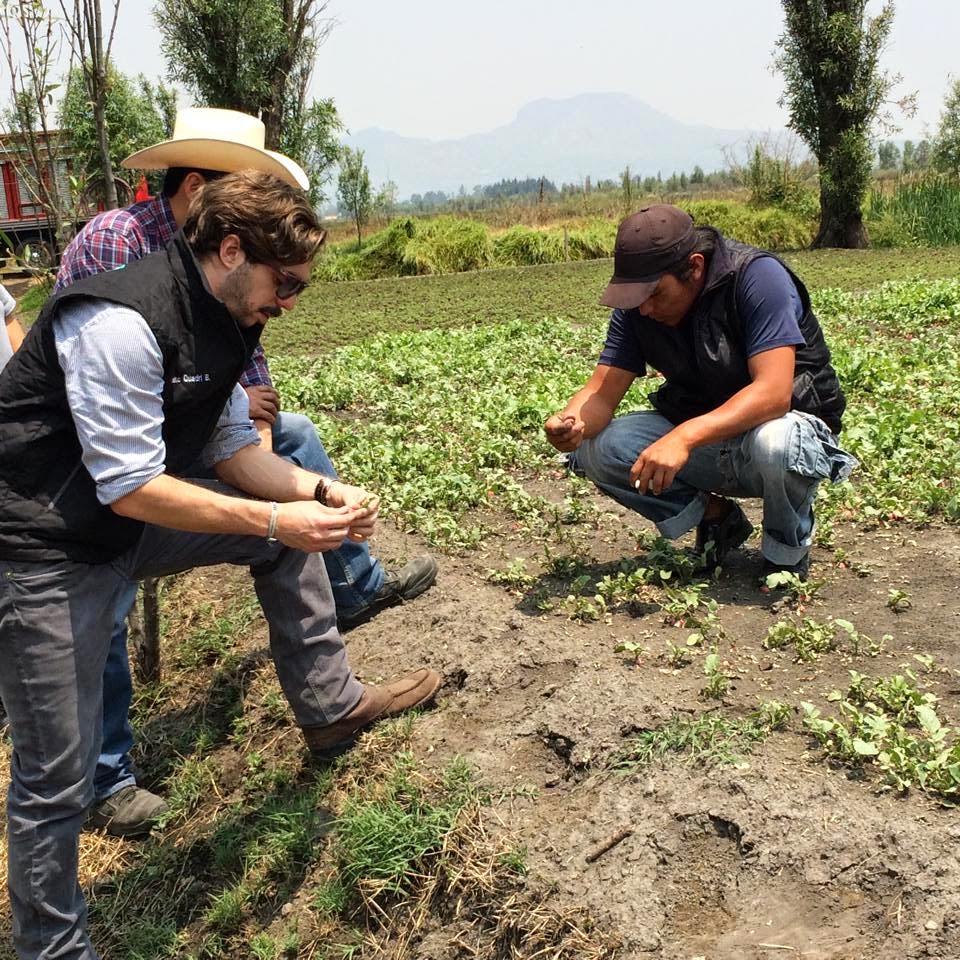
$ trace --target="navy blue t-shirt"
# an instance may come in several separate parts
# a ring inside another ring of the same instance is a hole
[[[775,348],[789,345],[804,346],[805,340],[800,331],[799,323],[803,315],[802,302],[790,275],[775,258],[764,256],[751,262],[745,269],[737,295],[738,310],[743,322],[746,358]],[[616,309],[612,312],[605,344],[598,361],[600,365],[613,366],[643,376],[647,373],[642,344],[633,320],[636,311]],[[681,327],[692,328],[691,319],[697,308],[695,303],[693,313],[684,318]]]

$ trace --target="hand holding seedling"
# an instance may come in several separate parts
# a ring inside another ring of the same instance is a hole
[[[649,493],[658,496],[669,488],[681,468],[686,464],[690,454],[690,447],[677,430],[673,430],[643,450],[630,471],[630,483],[642,495]]]
[[[379,511],[379,497],[362,488],[344,483],[336,480],[330,487],[328,494],[328,503],[338,503],[351,511],[348,539],[359,542],[367,540],[374,532]]]
[[[551,445],[561,452],[569,452],[577,449],[582,443],[585,426],[584,421],[572,415],[554,414],[545,423],[544,427],[546,436]]]
[[[351,531],[354,512],[347,506],[334,507],[324,506],[311,500],[282,503],[278,506],[276,537],[284,545],[312,553],[338,549]]]

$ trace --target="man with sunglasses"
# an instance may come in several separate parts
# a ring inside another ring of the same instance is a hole
[[[165,248],[185,221],[190,203],[204,185],[240,168],[262,170],[300,188],[309,187],[305,172],[286,156],[264,149],[264,127],[260,120],[235,111],[194,107],[178,111],[173,138],[130,155],[122,165],[133,169],[166,169],[161,196],[98,215],[81,230],[63,254],[54,292],[83,278],[121,267]],[[133,733],[127,718],[133,690],[128,659],[126,617],[136,597],[136,584],[131,584],[118,603],[114,634],[104,676],[105,699],[103,745],[96,778],[97,800],[90,823],[122,837],[144,834],[166,806],[160,797],[138,786],[131,756]],[[358,624],[388,606],[418,596],[434,584],[438,565],[430,555],[417,556],[399,571],[389,571],[371,555],[367,542],[347,542],[323,556],[334,592],[340,625],[345,628]],[[336,478],[336,472],[311,421],[306,416],[280,411],[280,397],[274,388],[264,351],[258,343],[239,380],[247,395],[251,415],[264,447],[308,470]],[[276,264],[279,299],[301,293],[307,283]]]
[[[0,376],[0,648],[4,657],[0,693],[9,713],[13,753],[7,811],[8,871],[15,951],[21,959],[97,960],[86,926],[86,907],[78,882],[79,834],[92,801],[101,727],[102,680],[117,599],[128,581],[227,562],[248,567],[269,630],[270,654],[284,694],[310,751],[325,758],[345,750],[369,724],[424,704],[436,695],[442,678],[427,667],[380,686],[360,683],[348,662],[322,554],[348,539],[361,543],[373,533],[378,500],[360,488],[308,471],[263,449],[249,418],[246,396],[237,380],[266,320],[294,307],[293,287],[306,282],[324,235],[304,193],[268,174],[245,169],[208,185],[193,202],[183,228],[167,249],[121,269],[86,279],[49,299],[21,347]],[[196,482],[189,471],[198,461],[214,469],[219,482]]]
[[[763,499],[762,582],[772,573],[785,572],[807,579],[814,521],[812,503],[820,481],[846,478],[857,462],[837,446],[845,400],[804,284],[773,254],[727,239],[710,227],[695,227],[689,215],[673,205],[659,204],[644,208],[620,223],[615,244],[614,272],[600,302],[613,308],[604,348],[591,378],[544,427],[549,443],[568,455],[569,466],[625,506],[653,521],[661,535],[672,540],[697,527],[696,550],[711,570],[753,533],[752,525],[734,498]],[[613,417],[635,378],[647,375],[648,366],[663,375],[663,384],[648,397],[654,409]]]

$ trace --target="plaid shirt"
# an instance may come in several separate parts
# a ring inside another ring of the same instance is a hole
[[[105,212],[90,220],[70,243],[63,255],[54,288],[56,292],[85,277],[115,269],[165,248],[178,229],[167,199],[159,197],[136,203],[129,207]],[[258,344],[239,381],[242,387],[257,385],[273,386],[263,348]]]

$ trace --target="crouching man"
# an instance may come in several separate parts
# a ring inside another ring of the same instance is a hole
[[[266,321],[295,306],[324,237],[304,192],[264,173],[245,171],[206,185],[193,203],[183,229],[167,249],[124,268],[78,282],[51,300],[0,378],[0,691],[9,714],[13,753],[8,809],[9,883],[15,945],[20,957],[86,960],[97,957],[86,930],[84,901],[77,884],[78,835],[94,795],[93,778],[100,746],[103,672],[118,594],[126,581],[225,562],[249,565],[270,633],[271,653],[283,690],[310,749],[323,754],[343,749],[367,724],[431,700],[440,685],[439,675],[425,668],[382,687],[361,685],[350,668],[337,626],[333,596],[321,552],[372,535],[378,506],[365,490],[312,473],[261,449],[238,379]],[[222,483],[196,484],[180,477],[197,458],[214,467]]]
[[[645,208],[620,223],[615,246],[614,274],[600,301],[613,308],[606,343],[591,378],[544,427],[549,443],[569,454],[569,466],[625,506],[653,521],[662,535],[672,540],[697,527],[696,547],[711,568],[749,537],[753,528],[734,497],[763,499],[762,577],[784,570],[806,579],[814,524],[812,505],[820,481],[846,478],[857,462],[837,445],[845,400],[805,286],[781,261],[764,251],[724,238],[712,227],[694,227],[691,217],[675,206],[663,204]],[[666,380],[649,398],[654,409],[613,418],[615,411],[635,378],[646,374],[649,366]]]

